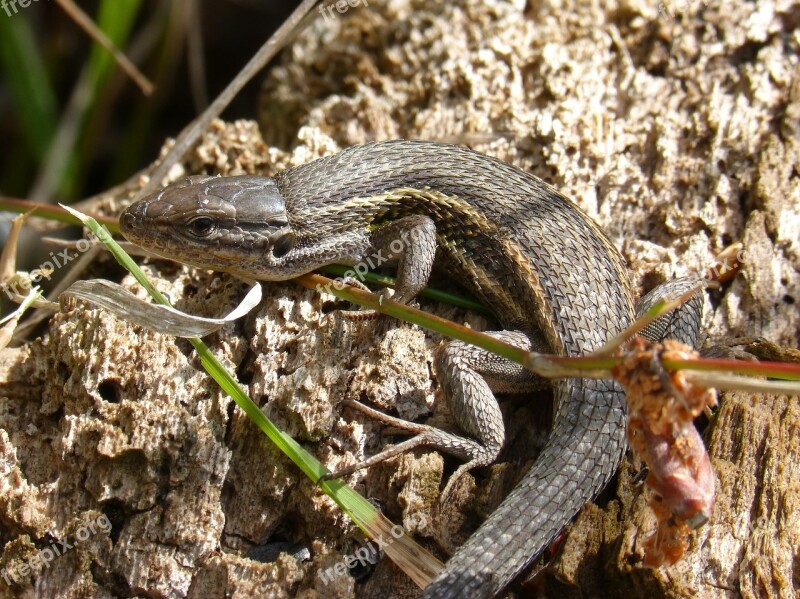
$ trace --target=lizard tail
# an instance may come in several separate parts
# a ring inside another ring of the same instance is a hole
[[[616,470],[626,447],[625,434],[626,415],[623,390],[614,381],[570,379],[561,382],[557,388],[557,408],[554,425],[548,442],[535,463],[517,486],[483,524],[480,529],[462,545],[425,590],[423,599],[489,598],[496,595],[550,545],[564,527],[566,519],[570,519],[605,486]]]

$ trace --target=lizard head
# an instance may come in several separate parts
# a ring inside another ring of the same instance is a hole
[[[295,245],[296,237],[289,222],[284,200],[273,179],[253,176],[216,177],[193,176],[165,188],[133,204],[124,211],[120,218],[120,230],[128,240],[157,255],[198,267],[229,272],[263,280],[290,278],[281,273],[278,266]]]

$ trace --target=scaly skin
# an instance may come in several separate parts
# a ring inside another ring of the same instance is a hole
[[[366,144],[280,173],[274,181],[261,178],[195,178],[191,183],[171,187],[129,208],[121,219],[122,231],[131,241],[172,259],[263,280],[287,279],[332,262],[356,263],[404,232],[413,232],[416,250],[401,252],[398,297],[408,302],[425,283],[433,261],[492,308],[507,331],[521,331],[534,347],[544,342],[555,354],[578,356],[597,349],[632,321],[633,311],[629,279],[622,258],[595,224],[566,198],[540,180],[498,160],[459,147],[424,142],[396,141]],[[541,553],[583,506],[601,490],[615,472],[625,448],[625,394],[615,382],[573,378],[555,383],[555,416],[549,441],[528,473],[483,525],[454,555],[422,596],[442,598],[494,596]],[[474,375],[486,370],[481,364],[469,366],[457,350],[444,358],[445,385],[455,419],[473,439],[444,435],[433,444],[482,466],[496,457],[505,435],[493,395]],[[494,374],[520,375],[513,365],[494,362]]]

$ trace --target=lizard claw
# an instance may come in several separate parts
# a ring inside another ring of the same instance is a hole
[[[341,311],[341,316],[346,319],[352,321],[363,321],[374,320],[383,315],[378,310],[370,309],[362,310],[345,310]],[[341,280],[346,284],[355,287],[363,291],[372,292],[369,288],[360,281],[351,277],[346,277]],[[376,293],[379,297],[379,301],[391,298],[395,293],[393,289],[389,288],[384,288]]]
[[[344,310],[340,311],[341,317],[353,322],[357,322],[375,320],[382,315],[379,311],[372,309],[368,309],[364,310]]]
[[[322,482],[335,479],[340,478],[340,470],[335,472],[329,472],[322,475],[316,480],[315,485],[319,486]]]

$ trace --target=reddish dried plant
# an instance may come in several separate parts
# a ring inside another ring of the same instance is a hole
[[[687,346],[670,339],[659,345],[637,337],[626,348],[622,363],[613,370],[614,375],[626,390],[629,412],[627,432],[630,447],[647,463],[649,471],[645,484],[651,489],[649,503],[658,521],[657,531],[645,541],[645,565],[653,567],[674,564],[688,548],[690,532],[711,518],[715,500],[714,477],[710,461],[702,440],[693,423],[694,419],[707,408],[717,405],[715,390],[699,387],[689,382],[682,371],[670,372],[663,368],[662,360],[685,360],[697,357],[697,353]]]

